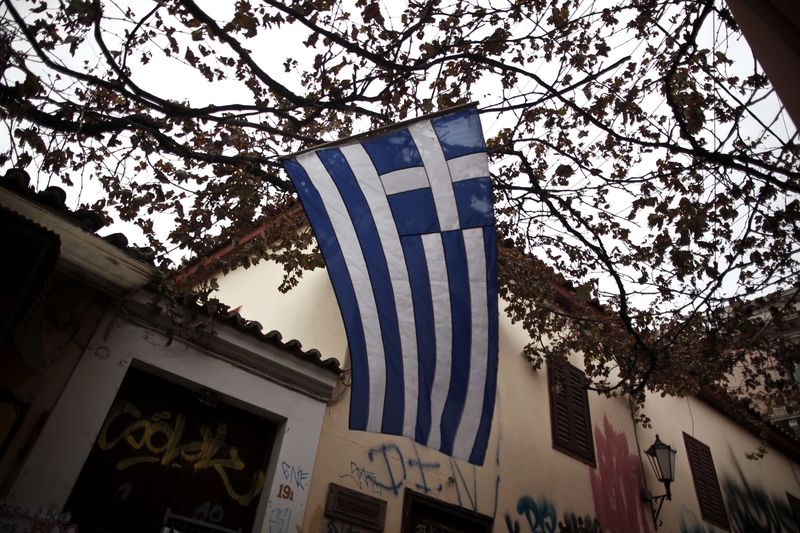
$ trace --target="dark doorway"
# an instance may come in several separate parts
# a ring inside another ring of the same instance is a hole
[[[404,499],[402,533],[488,533],[492,531],[493,522],[492,518],[434,498],[417,493],[406,489]]]
[[[65,507],[82,532],[152,532],[165,530],[198,532],[250,531],[263,486],[276,429],[274,423],[228,403],[212,393],[178,385],[139,369],[131,368],[126,374],[119,391]]]

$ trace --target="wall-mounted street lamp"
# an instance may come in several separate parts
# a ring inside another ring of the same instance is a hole
[[[665,494],[658,496],[652,496],[646,487],[643,491],[643,496],[645,500],[650,502],[655,528],[657,529],[661,523],[658,519],[664,500],[671,500],[670,484],[674,481],[675,473],[675,459],[677,450],[662,442],[656,434],[656,441],[645,452],[655,473],[657,480],[665,485]]]

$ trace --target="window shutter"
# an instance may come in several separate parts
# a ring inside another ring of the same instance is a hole
[[[587,385],[584,373],[575,367],[569,366],[570,378],[570,383],[569,390],[571,394],[572,410],[571,408],[573,428],[573,444],[576,453],[585,458],[593,464],[595,460],[590,415],[589,411]]]
[[[729,524],[710,448],[706,445],[685,433],[683,435],[699,505],[703,519],[721,528],[730,529]]]
[[[550,385],[551,415],[553,434],[553,444],[567,449],[571,448],[572,438],[569,393],[567,389],[566,370],[566,365],[558,365],[550,370]]]
[[[548,367],[548,377],[550,393],[551,416],[553,447],[558,450],[594,466],[595,458],[585,376],[583,372],[570,364],[556,364]]]

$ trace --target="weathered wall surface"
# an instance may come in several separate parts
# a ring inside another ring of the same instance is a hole
[[[520,354],[528,336],[501,313],[498,395],[486,465],[477,467],[455,460],[403,438],[347,430],[349,399],[347,391],[326,409],[317,457],[312,474],[302,531],[349,531],[345,525],[324,517],[325,502],[330,482],[345,486],[387,501],[386,530],[391,533],[401,529],[404,490],[410,489],[494,518],[494,532],[513,533],[569,531],[630,533],[655,531],[649,506],[640,498],[645,481],[654,495],[664,493],[642,452],[654,442],[656,432],[666,442],[677,448],[677,478],[673,486],[673,500],[664,504],[661,531],[711,532],[713,528],[701,518],[682,435],[684,431],[711,447],[733,531],[796,531],[796,526],[788,510],[786,491],[800,497],[799,467],[774,449],[756,463],[743,455],[758,448],[759,440],[699,400],[651,397],[645,409],[653,422],[653,429],[635,428],[627,398],[608,399],[589,393],[596,462],[595,468],[553,449],[546,371],[534,371]],[[335,299],[324,271],[308,272],[299,287],[282,296],[276,292],[282,270],[276,264],[265,263],[221,277],[219,299],[232,306],[242,305],[242,314],[303,343],[306,348],[319,348],[325,356],[344,357],[346,341]]]
[[[716,531],[709,523],[702,520],[683,439],[684,432],[706,444],[710,448],[732,531],[744,532],[791,532],[800,530],[788,504],[787,493],[800,498],[800,466],[781,453],[769,447],[765,457],[758,460],[747,459],[746,454],[757,451],[760,440],[697,398],[657,398],[648,400],[645,410],[652,420],[654,430],[639,429],[641,443],[646,446],[654,440],[656,430],[663,441],[670,443],[678,449],[676,468],[676,480],[673,486],[674,501],[664,504],[670,508],[663,511],[664,530],[697,533]],[[648,470],[647,475],[649,487],[657,486],[652,472]]]
[[[69,281],[56,278],[46,300],[41,308],[49,311],[29,318],[27,348],[40,355],[38,360],[26,360],[11,347],[6,346],[0,355],[0,388],[29,406],[20,426],[15,433],[0,462],[0,497],[5,497],[20,466],[26,457],[82,355],[84,346],[89,342],[105,312],[107,304],[106,298],[93,289],[77,286]]]
[[[264,379],[216,357],[204,350],[177,338],[172,339],[157,330],[132,323],[127,316],[109,313],[104,318],[88,346],[8,494],[8,503],[36,509],[62,510],[98,435],[128,368],[132,365],[145,365],[146,369],[171,380],[184,380],[217,392],[247,409],[277,424],[277,435],[270,464],[258,493],[258,509],[254,531],[295,531],[301,526],[309,485],[309,477],[315,458],[325,406],[323,402]]]
[[[321,269],[305,273],[299,285],[286,294],[280,293],[277,289],[283,274],[283,268],[276,263],[264,261],[253,267],[233,271],[218,280],[220,288],[217,294],[221,301],[233,308],[241,306],[241,315],[250,320],[260,321],[266,331],[277,330],[283,335],[284,340],[297,339],[307,348],[317,348],[327,357],[336,357],[343,363],[347,345],[339,308],[326,271]]]

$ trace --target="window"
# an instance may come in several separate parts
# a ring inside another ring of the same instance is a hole
[[[386,508],[386,502],[382,500],[336,484],[330,483],[325,510],[325,515],[328,519],[328,531],[360,531],[360,527],[366,528],[367,531],[384,531]]]
[[[402,529],[402,533],[491,533],[493,526],[493,521],[491,517],[448,503],[406,489],[404,499]]]
[[[588,399],[587,381],[583,372],[570,364],[565,363],[548,366],[553,448],[595,467],[595,456]]]
[[[709,447],[696,439],[685,433],[683,435],[702,518],[716,526],[726,529],[730,528],[715,468]]]

